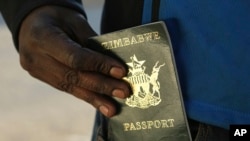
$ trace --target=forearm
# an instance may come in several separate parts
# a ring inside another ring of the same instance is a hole
[[[81,13],[86,16],[82,7],[81,0],[21,0],[0,0],[0,10],[7,25],[10,30],[11,31],[15,46],[18,48],[18,35],[20,26],[24,18],[33,10],[39,7],[47,5],[57,5],[65,7],[71,8]]]

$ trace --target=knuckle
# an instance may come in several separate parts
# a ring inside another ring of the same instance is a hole
[[[69,47],[71,48],[68,50],[67,51],[67,55],[65,57],[66,59],[64,63],[71,67],[71,68],[76,69],[77,69],[77,70],[82,68],[81,66],[85,59],[84,57],[86,57],[86,54],[84,54],[82,49],[80,45],[72,40],[68,39],[64,39],[64,44]]]
[[[64,79],[58,84],[58,88],[64,91],[71,93],[73,92],[74,86],[75,86],[79,85],[80,82],[79,73],[73,70],[70,70],[66,72],[64,76]]]
[[[66,83],[60,83],[59,85],[59,89],[66,92],[71,93],[73,92],[73,85]]]
[[[82,82],[81,84],[78,84],[82,87],[84,87],[90,90],[100,94],[109,94],[110,85],[108,84],[107,79],[105,76],[96,75],[95,73],[82,72],[82,80],[81,78]],[[84,85],[84,86],[81,85],[85,84]]]
[[[103,80],[100,80],[98,84],[94,83],[89,83],[92,85],[90,87],[96,92],[101,93],[99,94],[111,95],[111,90],[112,92],[111,88],[108,83]]]
[[[100,71],[106,74],[107,73],[108,73],[110,69],[110,65],[109,65],[106,63],[104,62],[106,62],[105,59],[105,58],[100,59],[104,61],[100,63],[96,63],[95,66],[96,70]]]
[[[109,71],[111,67],[109,63],[111,62],[107,60],[106,56],[105,56],[93,51],[86,48],[81,48],[81,50],[75,51],[69,54],[68,58],[69,62],[71,62],[70,66],[75,69],[84,70],[94,71],[101,72],[107,74]]]
[[[64,80],[69,84],[78,85],[80,82],[80,76],[78,75],[80,75],[77,71],[71,70],[69,70],[69,71],[65,73]]]
[[[73,68],[74,69],[79,69],[80,60],[83,60],[81,59],[81,55],[79,55],[79,53],[72,52],[68,54],[68,58],[67,61],[69,62],[69,66]],[[67,62],[66,63],[67,65]]]
[[[97,85],[94,83],[89,83],[89,88],[90,86],[92,90],[101,94],[104,94],[105,93],[105,89],[103,85],[104,84]]]

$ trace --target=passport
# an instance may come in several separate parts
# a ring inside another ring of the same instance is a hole
[[[124,99],[114,98],[118,105],[120,112],[115,116],[106,120],[106,123],[108,131],[107,137],[109,141],[190,141],[191,138],[186,116],[179,82],[177,69],[175,63],[174,55],[169,34],[165,23],[160,21],[117,31],[90,38],[88,41],[88,45],[96,50],[116,58],[123,62],[128,67],[128,74],[123,79],[131,85],[133,94],[128,98]],[[102,46],[102,49],[97,50]]]

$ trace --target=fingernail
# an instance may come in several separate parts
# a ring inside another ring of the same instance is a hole
[[[99,109],[103,115],[104,114],[106,116],[108,116],[109,109],[105,106],[104,107],[103,105],[99,107]]]
[[[112,95],[116,97],[123,98],[125,98],[125,94],[123,90],[118,89],[114,89],[116,90],[113,90]]]
[[[113,67],[112,69],[111,67],[110,74],[110,75],[116,78],[122,78],[125,74],[123,70],[121,68],[117,67]]]

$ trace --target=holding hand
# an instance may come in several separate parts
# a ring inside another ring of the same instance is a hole
[[[101,111],[105,116],[110,117],[114,115],[117,109],[111,97],[112,96],[120,98],[127,98],[130,94],[130,89],[128,84],[120,78],[125,76],[127,72],[123,64],[112,58],[92,50],[85,45],[85,41],[90,37],[96,35],[82,15],[73,10],[61,7],[53,6],[45,6],[35,10],[25,18],[21,26],[19,36],[19,46],[20,60],[22,67],[26,70],[33,76],[49,84],[57,89],[65,91],[75,96],[88,102]]]

